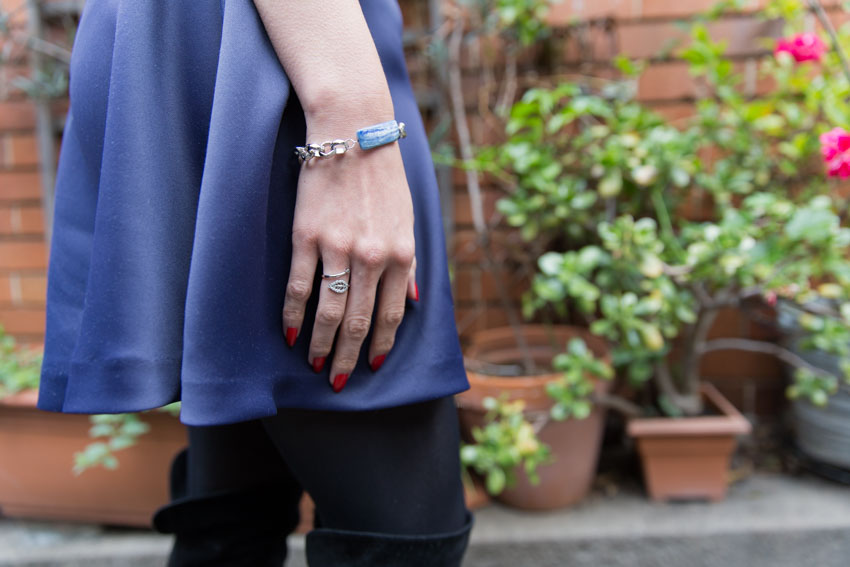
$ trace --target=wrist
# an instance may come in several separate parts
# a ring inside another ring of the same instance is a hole
[[[302,104],[305,113],[307,142],[321,141],[326,139],[347,138],[353,138],[358,129],[395,119],[392,101],[387,90],[386,95],[371,93],[366,95],[358,94],[342,97],[335,95],[320,97],[313,103]]]

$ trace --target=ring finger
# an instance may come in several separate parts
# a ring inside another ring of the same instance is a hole
[[[309,349],[309,360],[315,372],[321,372],[332,348],[335,336],[345,314],[348,295],[347,290],[340,293],[332,290],[331,283],[338,289],[344,290],[348,286],[349,274],[345,272],[348,268],[348,260],[344,255],[327,251],[322,251],[322,269],[324,275],[331,275],[335,277],[323,277],[320,283],[319,298]]]

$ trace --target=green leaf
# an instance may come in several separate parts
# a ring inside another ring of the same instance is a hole
[[[496,468],[488,471],[485,482],[487,490],[491,495],[499,495],[505,488],[507,479],[505,473],[502,469]]]
[[[815,243],[820,242],[829,237],[834,227],[838,227],[838,217],[828,210],[818,209],[809,207],[797,210],[785,226],[784,231],[787,236],[796,240],[803,240]]]
[[[560,273],[563,262],[563,255],[556,252],[547,252],[538,259],[538,265],[542,273],[551,276],[555,276]]]
[[[621,172],[618,170],[614,170],[607,173],[599,183],[598,188],[599,195],[605,198],[613,197],[619,194],[622,188],[623,181]]]

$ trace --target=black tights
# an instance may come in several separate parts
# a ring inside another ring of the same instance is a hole
[[[429,402],[369,412],[340,412],[287,409],[270,418],[218,426],[189,426],[188,491],[191,496],[220,491],[238,491],[275,483],[297,493],[303,487],[314,499],[319,520],[324,528],[392,534],[431,534],[459,530],[466,521],[458,454],[459,437],[456,410],[451,396]]]

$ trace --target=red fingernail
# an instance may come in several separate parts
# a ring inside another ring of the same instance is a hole
[[[345,386],[349,376],[348,374],[339,374],[334,377],[333,388],[334,392],[339,393]]]
[[[415,289],[415,301],[419,302],[419,293],[418,284],[416,283],[414,283]]]
[[[288,327],[286,331],[286,342],[290,347],[294,346],[295,341],[297,336],[297,328],[293,327]]]
[[[377,371],[381,366],[385,360],[387,355],[383,354],[378,356],[377,356],[372,360],[370,364],[372,371]]]
[[[326,357],[314,357],[312,365],[314,372],[319,373],[323,368],[326,361]]]

